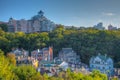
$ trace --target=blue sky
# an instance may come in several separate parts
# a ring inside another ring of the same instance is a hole
[[[112,24],[114,26],[120,27],[120,0],[0,0],[0,21],[8,21],[10,17],[12,17],[16,19],[29,19],[33,16],[36,15],[39,10],[43,10],[45,14],[46,17],[54,22],[58,24],[68,25],[81,26],[86,26],[86,27],[95,25],[96,24],[99,22],[103,22],[103,23],[106,28],[108,24]]]

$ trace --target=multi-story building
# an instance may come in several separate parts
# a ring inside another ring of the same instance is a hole
[[[50,48],[44,48],[40,50],[39,49],[37,50],[32,51],[31,53],[31,57],[32,57],[40,61],[42,60],[43,61],[52,61],[53,59],[53,51],[52,47],[48,47]]]
[[[74,52],[72,48],[62,48],[62,50],[60,51],[58,56],[61,61],[65,61],[69,63],[75,63],[80,62],[80,57],[75,53],[77,52]]]
[[[21,64],[26,63],[24,64],[31,62],[27,59],[29,58],[29,54],[28,51],[24,50],[25,49],[21,49],[15,48],[17,49],[13,49],[10,53],[11,54],[15,54],[16,60],[17,65],[18,64]]]
[[[115,27],[110,24],[109,26],[108,24],[108,30],[117,30],[117,27]]]
[[[16,32],[21,31],[27,33],[35,32],[39,32],[48,31],[46,32],[51,31],[56,27],[56,24],[55,24],[51,21],[47,19],[44,15],[44,12],[43,11],[39,11],[37,15],[33,16],[30,20],[20,19],[22,20],[16,20],[12,18],[10,18],[7,24],[8,24],[8,31],[11,32]]]
[[[17,49],[13,49],[10,53],[11,53],[15,54],[16,58],[21,57],[28,57],[29,56],[28,51],[24,50],[25,49],[21,49],[15,48]]]
[[[99,23],[98,24],[94,26],[94,28],[100,30],[104,30],[106,28],[103,27],[103,23],[101,22]]]
[[[110,76],[111,75],[113,74],[113,69],[114,71],[113,66],[113,60],[109,57],[106,55],[104,56],[100,54],[96,55],[98,56],[93,56],[90,60],[89,65],[90,63],[90,70],[94,70],[95,69],[100,71],[101,72],[106,74]]]

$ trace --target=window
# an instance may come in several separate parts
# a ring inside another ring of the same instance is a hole
[[[111,67],[108,68],[111,69]]]
[[[72,59],[70,59],[70,61],[75,61]]]
[[[105,67],[102,68],[105,69]]]
[[[104,62],[103,63],[104,65]]]
[[[94,68],[94,65],[92,65],[92,68]]]

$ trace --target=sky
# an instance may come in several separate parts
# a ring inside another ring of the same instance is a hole
[[[120,0],[0,0],[0,21],[4,21],[6,22],[8,21],[10,17],[12,17],[17,20],[22,19],[27,19],[25,20],[31,19],[32,16],[37,15],[38,11],[42,10],[45,14],[44,15],[49,19],[55,23],[58,24],[62,24],[67,26],[71,26],[72,25],[78,27],[82,26],[89,27],[95,25],[100,22],[104,22],[103,23],[106,28],[109,24],[111,24],[120,28]]]

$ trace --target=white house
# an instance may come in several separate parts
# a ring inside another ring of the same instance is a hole
[[[113,60],[109,57],[106,55],[105,56],[100,54],[96,55],[98,56],[94,56],[91,58],[89,64],[90,62],[90,70],[94,70],[94,69],[98,70],[103,73],[107,74],[109,76],[113,74]]]
[[[66,62],[64,61],[58,66],[64,69],[65,70],[67,70],[69,68],[69,64]]]

